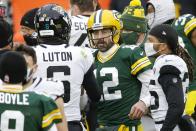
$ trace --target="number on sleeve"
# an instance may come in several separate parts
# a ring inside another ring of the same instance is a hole
[[[193,16],[192,18],[191,15],[189,14],[182,16],[178,18],[179,19],[175,22],[175,26],[181,25],[181,26],[185,25],[186,20],[189,16],[191,20],[192,19],[195,17]]]

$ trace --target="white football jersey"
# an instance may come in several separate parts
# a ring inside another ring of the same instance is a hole
[[[152,116],[155,121],[156,122],[160,121],[164,121],[165,119],[168,108],[168,104],[166,98],[166,97],[161,86],[158,81],[158,79],[160,75],[160,73],[159,73],[161,68],[166,65],[170,65],[174,66],[181,71],[180,76],[181,77],[184,95],[185,98],[186,87],[187,88],[189,84],[188,74],[188,70],[186,64],[183,59],[175,55],[160,55],[156,60],[153,67],[153,71],[154,73],[152,79],[150,83],[149,89],[151,94],[151,112]],[[175,81],[175,80],[176,79],[172,80]]]
[[[63,83],[59,81],[55,81],[49,80],[45,78],[36,77],[35,79],[34,77],[33,84],[29,87],[24,90],[27,91],[32,91],[41,92],[49,96],[54,100],[56,100],[56,98],[60,96],[64,96],[64,88]]]
[[[87,22],[89,18],[89,17],[84,16],[80,15],[76,15],[78,16],[72,16],[71,19],[72,20],[71,33],[69,44],[71,45],[78,46],[89,47],[89,43],[87,35]]]
[[[91,52],[90,49],[83,47],[70,46],[62,45],[40,45],[34,48],[36,52],[37,58],[38,70],[37,68],[36,76],[42,77],[53,78],[57,80],[61,80],[63,82],[65,91],[64,98],[64,103],[65,101],[64,107],[68,122],[69,121],[80,120],[81,118],[79,104],[80,106],[81,85],[83,81],[84,76],[92,65],[94,60]]]

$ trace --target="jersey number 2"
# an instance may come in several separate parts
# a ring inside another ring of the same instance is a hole
[[[118,70],[114,67],[110,67],[108,68],[102,68],[100,71],[100,77],[105,77],[107,75],[111,75],[112,79],[111,81],[104,81],[102,85],[103,87],[103,94],[104,94],[101,99],[101,100],[105,99],[103,100],[112,100],[121,99],[122,97],[121,91],[120,89],[118,90],[112,91],[114,92],[110,91],[113,90],[111,89],[119,85],[118,72]],[[112,90],[109,90],[110,89]]]

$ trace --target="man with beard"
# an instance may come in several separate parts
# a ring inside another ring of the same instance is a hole
[[[99,129],[98,127],[96,131],[111,131],[124,130],[142,130],[140,118],[145,112],[150,103],[150,96],[148,88],[149,78],[152,74],[151,69],[151,64],[150,60],[146,57],[143,50],[137,46],[133,45],[123,45],[119,46],[118,42],[119,40],[121,27],[121,22],[113,11],[105,10],[98,10],[89,17],[88,24],[88,29],[87,29],[91,47],[99,49],[94,53],[96,70],[94,71],[99,85],[99,89],[102,95],[101,100],[97,104],[97,112]]]

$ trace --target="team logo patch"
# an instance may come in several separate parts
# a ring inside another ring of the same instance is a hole
[[[144,51],[140,52],[140,55],[143,56],[144,52],[142,52]]]

